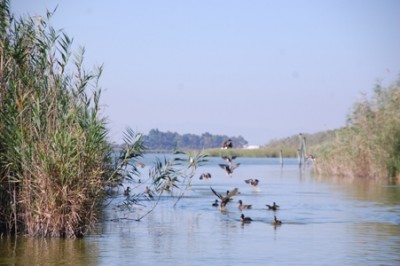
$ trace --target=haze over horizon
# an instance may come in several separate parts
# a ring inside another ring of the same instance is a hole
[[[399,79],[400,69],[400,1],[394,0],[281,1],[266,0],[244,1],[233,0],[209,1],[158,0],[140,1],[99,1],[19,0],[11,2],[11,11],[17,16],[45,16],[47,10],[57,9],[51,21],[53,28],[64,30],[74,41],[74,52],[80,46],[86,47],[85,65],[87,69],[104,63],[104,71],[100,82],[103,89],[102,99],[104,115],[108,117],[112,140],[121,142],[123,130],[129,125],[133,130],[147,134],[150,129],[200,135],[206,132],[217,135],[241,136],[252,145],[263,145],[274,139],[287,137],[300,133],[311,133],[338,128],[344,125],[354,103],[362,98],[363,92],[370,96],[378,79],[384,87]]]

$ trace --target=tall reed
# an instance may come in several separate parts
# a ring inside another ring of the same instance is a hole
[[[400,79],[397,82],[385,88],[378,84],[374,89],[374,93],[371,99],[364,98],[364,100],[356,103],[354,106],[353,112],[349,117],[348,122],[348,126],[338,131],[336,139],[330,143],[319,148],[318,158],[316,166],[316,170],[321,173],[327,173],[337,175],[357,177],[382,178],[387,178],[398,177],[400,174]]]
[[[84,48],[76,54],[71,53],[72,40],[64,32],[56,30],[50,26],[49,22],[52,12],[47,12],[45,17],[15,19],[10,12],[9,1],[3,0],[0,3],[0,162],[0,231],[28,234],[34,236],[81,236],[96,220],[96,208],[103,197],[104,177],[109,170],[108,157],[111,150],[107,140],[106,120],[100,116],[100,99],[101,91],[97,84],[103,68],[88,72],[83,69]]]

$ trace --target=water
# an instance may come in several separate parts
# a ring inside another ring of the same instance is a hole
[[[154,211],[139,222],[133,220],[146,213],[153,202],[145,201],[142,206],[134,206],[129,210],[119,211],[115,206],[124,201],[122,190],[107,208],[103,222],[99,223],[97,230],[83,239],[35,239],[20,237],[16,239],[3,238],[0,243],[0,265],[7,265],[155,265],[159,263],[163,265],[242,265],[247,263],[254,265],[400,265],[400,186],[377,181],[313,176],[309,167],[300,172],[296,160],[287,159],[282,169],[278,159],[252,158],[236,158],[242,164],[235,171],[232,177],[228,177],[217,164],[225,162],[220,158],[211,158],[209,164],[198,169],[190,188],[174,207],[177,198],[163,198]],[[240,192],[228,206],[226,214],[211,205],[216,198],[210,190],[210,186],[222,194],[237,186]],[[254,209],[242,211],[246,215],[255,220],[249,224],[241,224],[237,202],[240,198],[244,204],[252,204]],[[260,179],[259,189],[254,189],[243,181],[249,178]],[[275,202],[282,207],[276,212],[267,210],[265,205]],[[208,180],[198,180],[202,172],[210,172],[213,177]],[[142,171],[145,177],[153,157],[143,159],[147,166]],[[271,222],[275,214],[284,224],[275,227]],[[117,221],[113,218],[124,218]]]

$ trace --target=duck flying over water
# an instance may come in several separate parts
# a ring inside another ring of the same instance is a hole
[[[225,164],[219,164],[220,167],[226,171],[227,175],[231,177],[233,173],[233,170],[237,168],[240,164],[241,163],[236,163],[238,164],[233,164],[229,165]]]
[[[267,206],[269,210],[273,210],[274,211],[278,210],[279,206],[280,205],[277,205],[274,201],[272,205],[268,205],[267,203],[266,207]]]
[[[208,179],[211,178],[211,174],[209,173],[204,173],[202,174],[201,174],[199,178],[200,180],[204,179]]]
[[[249,222],[254,221],[249,217],[245,217],[245,215],[243,214],[241,214],[241,222],[244,223],[251,223]]]
[[[240,210],[247,209],[251,209],[252,207],[252,205],[244,205],[242,201],[243,200],[239,200],[238,202],[239,206],[238,206]]]
[[[256,187],[258,185],[259,181],[258,179],[248,179],[244,181],[246,182],[245,183],[249,184],[254,187]]]
[[[237,156],[231,156],[233,157],[227,156],[222,156],[222,159],[226,160],[230,166],[233,162],[233,160],[237,158]]]
[[[222,145],[221,149],[228,149],[233,147],[232,142],[231,138],[230,140],[229,138],[228,140],[224,141]]]
[[[239,194],[238,188],[235,188],[231,191],[228,190],[226,194],[226,196],[222,196],[221,194],[217,192],[211,187],[210,188],[214,194],[215,195],[221,200],[220,207],[222,211],[225,208],[226,204],[230,202],[232,199],[232,197],[238,194]]]

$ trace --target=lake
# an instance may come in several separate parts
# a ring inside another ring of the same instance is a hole
[[[277,158],[235,158],[240,165],[230,178],[217,164],[226,163],[222,158],[212,157],[206,165],[198,168],[190,186],[181,199],[168,196],[161,198],[155,209],[138,222],[134,220],[148,212],[155,200],[145,200],[122,210],[118,208],[125,200],[122,188],[108,204],[104,214],[95,231],[81,239],[40,239],[20,237],[16,238],[4,237],[0,240],[0,265],[158,265],[246,265],[400,265],[400,186],[382,181],[313,176],[312,165],[299,169],[296,159],[284,159],[283,168]],[[222,194],[237,187],[240,191],[227,206],[226,211],[222,212],[211,204],[217,199],[209,187]],[[146,166],[141,170],[145,178],[148,174],[149,168],[157,155],[151,154],[142,159]],[[251,204],[253,209],[240,211],[237,202],[240,198],[244,204]],[[243,180],[256,177],[260,182],[256,188],[252,187]],[[248,224],[242,224],[239,217],[242,213],[254,220]],[[276,212],[267,209],[266,204],[277,203],[280,207]],[[200,174],[209,172],[212,176],[209,180],[199,180]],[[282,225],[274,226],[272,222],[274,216],[283,221]],[[126,184],[133,187],[139,184]]]

